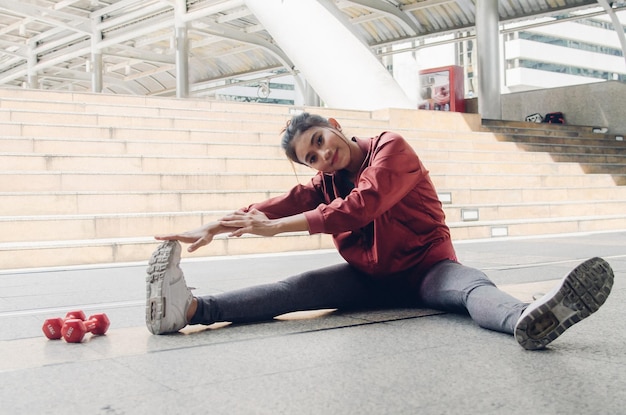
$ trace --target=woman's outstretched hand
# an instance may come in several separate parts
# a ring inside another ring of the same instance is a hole
[[[262,212],[256,209],[250,209],[244,208],[227,215],[217,221],[202,226],[193,230],[180,233],[158,235],[154,238],[161,241],[170,240],[175,240],[184,243],[190,244],[186,251],[193,252],[199,248],[208,244],[213,240],[216,235],[228,232],[230,237],[239,237],[247,233],[262,236],[273,236],[279,233],[286,232],[308,231],[308,224],[303,213],[292,216],[271,220]]]
[[[215,223],[212,223],[193,230],[180,233],[160,235],[155,236],[155,239],[163,241],[168,240],[174,240],[185,243],[190,244],[190,245],[187,249],[188,252],[193,252],[199,248],[208,244],[212,241],[215,235],[212,231],[215,227]]]

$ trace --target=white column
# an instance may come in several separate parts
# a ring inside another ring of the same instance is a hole
[[[476,39],[478,62],[477,60],[478,72],[478,111],[484,119],[502,119],[501,98],[501,88],[499,34],[498,0],[477,0],[476,5]]]
[[[27,64],[27,85],[29,89],[39,89],[39,83],[38,74],[36,70],[34,69],[37,63],[37,55],[34,49],[34,47],[29,41]]]
[[[92,68],[91,66],[92,92],[97,93],[102,92],[103,88],[103,66],[102,53],[99,51],[91,54]]]
[[[92,92],[97,93],[101,93],[103,89],[103,65],[102,52],[98,45],[102,40],[102,32],[96,29],[97,25],[95,20],[92,19],[91,56],[91,82]]]
[[[186,0],[177,0],[175,10],[175,46],[176,68],[176,94],[177,98],[187,98],[189,95],[189,49],[188,30],[187,23],[184,21],[183,16],[186,12]]]

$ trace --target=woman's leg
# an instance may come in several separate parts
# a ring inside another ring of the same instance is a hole
[[[329,308],[351,308],[368,306],[374,299],[376,292],[366,275],[346,264],[339,264],[291,277],[279,282],[260,285],[215,295],[197,297],[198,309],[189,324],[209,324],[226,321],[236,323],[250,322],[267,320],[288,312]]]
[[[497,288],[493,282],[482,272],[476,269],[468,267],[452,261],[444,261],[434,266],[420,282],[419,291],[419,297],[420,303],[426,306],[444,311],[463,313],[467,312],[474,321],[482,327],[501,332],[513,334],[516,323],[528,304],[522,302]]]

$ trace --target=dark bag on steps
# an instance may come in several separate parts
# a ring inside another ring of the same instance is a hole
[[[562,112],[554,112],[550,113],[547,113],[544,118],[543,121],[544,123],[559,124],[565,124],[565,121],[564,116]]]

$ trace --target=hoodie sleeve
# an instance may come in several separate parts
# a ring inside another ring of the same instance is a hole
[[[250,205],[245,210],[255,208],[267,215],[269,219],[275,219],[290,216],[312,210],[316,208],[324,202],[323,181],[321,174],[317,174],[305,185],[300,184],[294,187],[288,192],[282,195],[271,198],[261,202]]]

